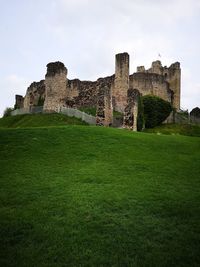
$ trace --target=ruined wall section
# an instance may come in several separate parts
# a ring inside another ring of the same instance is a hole
[[[96,106],[97,96],[97,81],[80,81],[79,79],[76,79],[72,80],[68,80],[67,89],[67,95],[66,104],[67,106],[76,108],[83,107],[91,107]]]
[[[46,89],[45,94],[46,92],[44,106],[44,111],[48,112],[53,111],[59,111],[61,107],[66,106],[65,101],[66,103],[67,93],[66,87],[67,83],[67,70],[63,63],[59,62],[55,62],[47,64],[47,72],[45,76],[45,85]]]
[[[24,97],[20,95],[15,95],[15,102],[14,109],[19,109],[24,107]]]
[[[67,90],[67,97],[66,104],[67,106],[76,108],[83,107],[96,107],[97,103],[99,83],[99,80],[103,79],[112,89],[114,85],[114,75],[99,79],[96,81],[80,81],[79,79],[69,80],[68,79]]]
[[[115,69],[115,81],[113,93],[113,106],[116,111],[123,112],[126,105],[127,96],[127,92],[129,88],[129,54],[127,53],[116,54]]]
[[[40,106],[42,106],[44,102],[45,96],[45,82],[46,81],[42,80],[39,82],[35,82],[31,83],[31,84],[27,89],[26,96],[25,94],[24,100],[23,107],[27,109],[31,109],[31,107]]]
[[[166,91],[170,92],[171,89],[171,102],[174,108],[175,108],[180,111],[180,101],[181,81],[181,74],[180,63],[178,62],[173,63],[169,68],[165,66],[163,67],[160,61],[158,60],[153,62],[152,63],[151,69],[145,70],[144,66],[141,66],[137,67],[137,73],[142,73],[147,75],[150,74],[156,74],[162,76],[165,82],[169,83],[168,90]],[[162,85],[159,89],[159,85],[158,84],[158,88],[154,90],[156,95],[168,101],[165,94],[165,96],[163,96],[163,89],[162,91],[163,86]],[[160,89],[160,94],[156,91],[159,91]]]
[[[132,74],[134,75],[130,75],[130,88],[137,88],[143,96],[144,95],[149,95],[149,94],[157,96],[171,103],[173,94],[169,87],[169,83],[165,81],[165,80],[164,76],[158,74],[152,73],[145,73],[139,72],[137,73]]]
[[[78,79],[76,79],[70,80],[68,79],[66,87],[67,93],[67,99],[72,100],[74,98],[79,96],[80,89],[81,83],[82,82]]]
[[[124,114],[124,118],[123,127],[128,129],[130,130],[137,131],[137,126],[138,108],[138,101],[140,96],[140,92],[136,89],[130,88],[129,89],[127,93],[127,104],[125,108]]]
[[[97,96],[97,100],[96,119],[96,125],[101,126],[108,126],[112,125],[113,121],[113,116],[112,97],[112,79],[105,78],[101,78],[97,80],[97,89],[98,91]]]
[[[169,68],[164,67],[163,74],[165,77],[166,81],[168,81],[170,86],[170,89],[173,90],[174,95],[173,96],[173,106],[178,112],[180,109],[180,103],[181,85],[181,71],[180,64],[179,62],[175,62],[177,63],[173,63]]]
[[[152,61],[152,65],[151,68],[146,71],[149,73],[153,73],[161,75],[163,75],[163,68],[161,63],[162,62],[158,60],[153,62]]]

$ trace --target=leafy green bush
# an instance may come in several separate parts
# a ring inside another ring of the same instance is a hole
[[[43,106],[44,104],[44,97],[43,99],[40,95],[39,97],[37,106]]]
[[[11,116],[11,113],[14,109],[10,107],[8,107],[4,110],[3,117],[6,117]]]
[[[195,108],[191,110],[193,111],[190,112],[190,116],[192,116],[200,118],[200,108],[198,107]]]
[[[123,119],[124,114],[121,112],[113,110],[113,117],[116,118],[121,118],[122,117]]]
[[[152,128],[157,126],[161,124],[169,115],[172,110],[172,107],[170,103],[156,96],[148,95],[144,96],[143,95],[142,99],[144,107],[144,111],[145,125],[146,128]]]

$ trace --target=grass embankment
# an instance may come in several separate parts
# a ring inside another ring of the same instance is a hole
[[[199,252],[200,238],[200,139],[195,137],[157,135],[150,135],[142,133],[132,133],[122,130],[83,126],[22,129],[0,129],[0,152],[1,168],[0,191],[0,247],[0,266],[35,266],[68,266],[72,267],[83,266],[138,266],[194,267],[200,265],[200,256]]]
[[[10,128],[39,127],[55,126],[72,125],[86,125],[88,124],[84,122],[77,118],[73,117],[69,117],[65,115],[56,113],[52,114],[28,114],[12,116],[1,118],[0,119],[0,128]]]
[[[145,129],[144,132],[151,133],[161,134],[174,135],[179,135],[195,136],[199,136],[200,138],[200,127],[199,125],[185,124],[166,124],[150,129]]]

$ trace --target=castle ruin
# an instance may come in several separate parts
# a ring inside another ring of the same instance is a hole
[[[180,95],[181,71],[179,62],[174,63],[169,67],[163,67],[160,61],[154,61],[150,69],[146,69],[142,66],[137,67],[137,72],[130,75],[129,70],[129,53],[121,53],[116,55],[115,60],[115,74],[104,78],[100,78],[96,81],[82,81],[78,79],[69,80],[67,77],[67,69],[63,63],[59,62],[55,62],[47,64],[47,72],[44,79],[39,82],[33,82],[28,88],[25,97],[16,95],[15,108],[25,108],[31,110],[32,107],[39,106],[43,106],[43,112],[58,112],[63,107],[79,108],[82,107],[96,107],[96,125],[110,126],[113,122],[113,111],[117,111],[124,114],[123,125],[127,129],[137,130],[137,104],[139,95],[155,95],[171,103],[176,110],[180,110]]]

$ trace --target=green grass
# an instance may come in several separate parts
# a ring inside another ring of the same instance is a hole
[[[150,129],[145,129],[144,132],[151,133],[176,135],[182,135],[195,136],[199,136],[200,138],[200,127],[199,125],[185,124],[163,124],[165,125],[158,126],[154,128]]]
[[[84,267],[88,266],[143,267],[195,267],[200,266],[200,149],[200,139],[196,137],[159,135],[140,133],[135,133],[111,128],[80,126],[62,126],[58,127],[22,129],[0,129],[0,157],[1,163],[0,196],[0,266],[40,267],[55,266]]]
[[[5,117],[0,119],[0,128],[7,128],[36,127],[56,126],[69,125],[84,125],[88,124],[74,117],[69,117],[65,115],[61,114],[53,113],[55,114],[28,114],[20,115]]]
[[[117,111],[113,111],[113,117],[123,117],[123,113]]]
[[[95,116],[96,116],[96,107],[80,107],[79,110],[84,112],[90,115]]]

